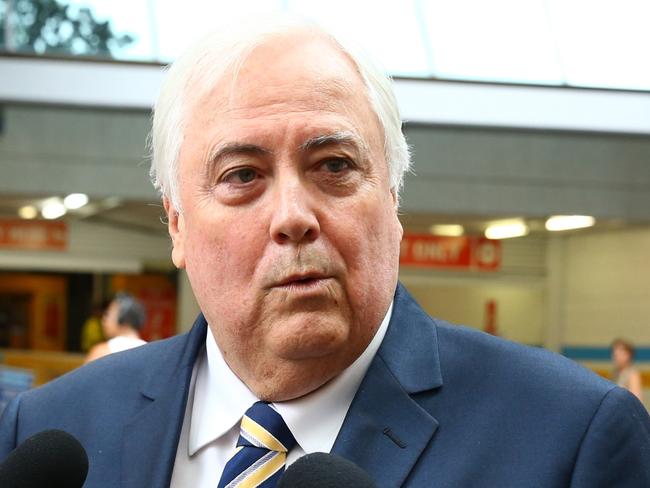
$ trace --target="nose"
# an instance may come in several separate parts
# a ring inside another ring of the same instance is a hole
[[[270,228],[271,238],[279,244],[292,243],[298,244],[316,240],[320,233],[320,226],[309,191],[297,177],[290,181],[286,181],[277,186],[273,204],[274,205]]]

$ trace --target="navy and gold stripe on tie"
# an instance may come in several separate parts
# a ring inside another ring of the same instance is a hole
[[[267,404],[262,402],[256,402],[246,413],[241,421],[240,432],[236,451],[227,463],[222,474],[218,488],[273,488],[284,471],[288,451],[295,445],[296,441],[280,415]]]

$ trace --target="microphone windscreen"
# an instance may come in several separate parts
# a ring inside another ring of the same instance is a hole
[[[0,486],[10,488],[30,488],[55,487],[78,488],[82,487],[88,473],[88,460],[86,452],[78,440],[71,435],[61,430],[47,430],[36,434],[26,440],[12,451],[0,467]]]
[[[376,488],[376,484],[365,471],[351,461],[334,454],[318,453],[312,453],[300,458],[288,467],[278,483],[277,488]]]

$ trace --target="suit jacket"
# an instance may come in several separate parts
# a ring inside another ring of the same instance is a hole
[[[356,395],[332,450],[362,466],[381,487],[646,487],[650,486],[650,420],[643,406],[632,395],[566,359],[545,351],[521,346],[482,333],[429,318],[401,286],[397,288],[391,322],[383,342]],[[194,361],[205,340],[207,324],[200,315],[190,333],[96,361],[42,387],[20,395],[6,409],[0,422],[0,460],[30,435],[49,428],[61,428],[78,438],[86,449],[91,463],[85,487],[165,487],[170,482]]]

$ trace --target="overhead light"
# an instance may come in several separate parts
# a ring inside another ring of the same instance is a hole
[[[502,239],[519,237],[527,235],[530,230],[524,221],[520,219],[514,219],[512,220],[506,220],[492,223],[485,231],[485,236],[489,239]]]
[[[53,198],[46,201],[43,205],[41,211],[42,216],[46,219],[55,219],[60,217],[64,215],[67,211],[65,206],[61,202],[59,198]]]
[[[431,234],[436,235],[443,236],[456,237],[464,235],[464,229],[462,225],[456,224],[437,224],[431,226],[430,229]]]
[[[105,198],[100,202],[102,209],[107,210],[120,206],[122,203],[122,199],[118,197],[114,196],[109,197]]]
[[[20,207],[18,211],[18,215],[23,219],[33,219],[37,217],[38,213],[38,211],[36,207],[31,205],[25,205],[27,206]]]
[[[593,226],[595,223],[595,218],[591,216],[575,215],[569,215],[565,216],[557,215],[558,216],[553,216],[547,219],[545,226],[548,231],[561,231],[575,229],[585,228]]]
[[[63,205],[68,209],[72,210],[80,208],[87,204],[90,198],[85,194],[81,193],[73,193],[66,196],[63,201]]]

